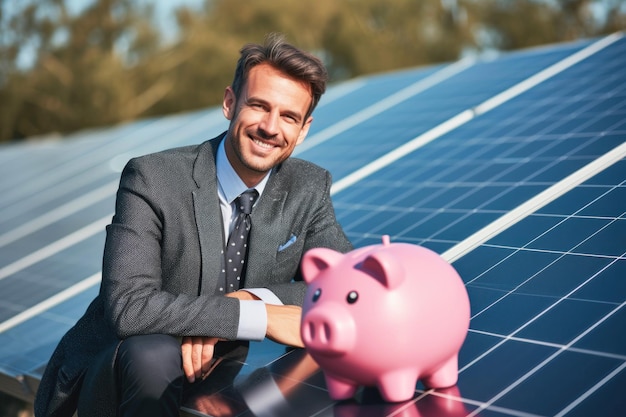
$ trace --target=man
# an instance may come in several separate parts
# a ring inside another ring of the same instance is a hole
[[[310,163],[290,158],[295,146],[304,140],[312,120],[311,114],[325,89],[327,73],[319,59],[290,45],[279,36],[270,36],[264,45],[247,45],[242,49],[232,85],[225,89],[222,112],[231,123],[226,133],[199,145],[165,151],[131,160],[122,173],[114,217],[107,229],[101,291],[75,326],[61,340],[46,369],[35,402],[36,417],[72,415],[77,406],[79,416],[177,416],[183,390],[209,370],[214,349],[238,341],[270,339],[287,345],[302,346],[299,334],[301,306],[306,288],[300,277],[299,264],[304,251],[314,247],[327,247],[344,252],[352,248],[337,222],[330,198],[330,173]],[[232,292],[223,275],[227,262],[224,249],[234,218],[244,209],[233,203],[242,192],[252,189],[258,193],[252,211],[245,272],[238,283],[243,289]]]

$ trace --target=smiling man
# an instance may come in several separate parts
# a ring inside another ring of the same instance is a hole
[[[211,366],[214,350],[266,338],[291,346],[302,346],[299,333],[301,309],[305,289],[299,266],[303,253],[314,247],[326,247],[347,253],[352,247],[337,222],[330,198],[331,174],[316,165],[290,157],[295,147],[305,139],[312,121],[312,113],[325,89],[328,73],[317,58],[285,42],[281,36],[270,35],[264,45],[246,45],[241,51],[232,85],[225,89],[222,112],[230,122],[228,130],[215,138],[196,146],[173,149],[130,160],[122,173],[113,220],[107,228],[101,291],[75,326],[63,337],[49,362],[36,397],[36,416],[71,416],[78,407],[78,416],[178,416],[181,401],[187,389],[201,383]]]
[[[223,105],[224,116],[231,121],[225,141],[228,160],[243,181],[251,187],[259,183],[273,167],[279,164],[289,157],[296,146],[303,141],[308,132],[312,118],[309,113],[312,97],[311,87],[305,83],[295,79],[266,63],[261,63],[250,69],[244,88],[237,94],[231,86],[226,89]]]

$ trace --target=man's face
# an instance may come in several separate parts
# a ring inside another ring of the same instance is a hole
[[[260,64],[250,70],[248,79],[242,88],[240,97],[236,97],[231,87],[226,88],[223,104],[223,111],[230,124],[226,139],[225,148],[229,161],[244,182],[250,187],[256,185],[269,170],[289,157],[297,144],[301,143],[308,132],[312,117],[305,118],[312,100],[310,89],[307,85],[286,75],[267,64]]]

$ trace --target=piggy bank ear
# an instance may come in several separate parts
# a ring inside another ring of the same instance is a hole
[[[306,252],[303,257],[301,264],[301,269],[305,282],[310,283],[315,280],[315,279],[319,273],[326,269],[339,263],[344,255],[342,253],[326,248],[314,248]]]
[[[393,289],[399,286],[406,278],[406,273],[403,265],[398,258],[388,251],[380,251],[372,254],[367,257],[358,268],[369,275],[376,279],[388,289]]]

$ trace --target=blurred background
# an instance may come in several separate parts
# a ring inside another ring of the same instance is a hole
[[[602,35],[626,28],[626,1],[619,0],[318,0],[314,2],[286,0],[0,0],[0,143],[64,135],[82,129],[110,125],[139,118],[159,116],[220,104],[225,86],[229,85],[240,47],[247,42],[261,42],[268,32],[282,31],[291,42],[315,53],[327,63],[332,83],[368,74],[455,60],[470,54],[486,54]]]

